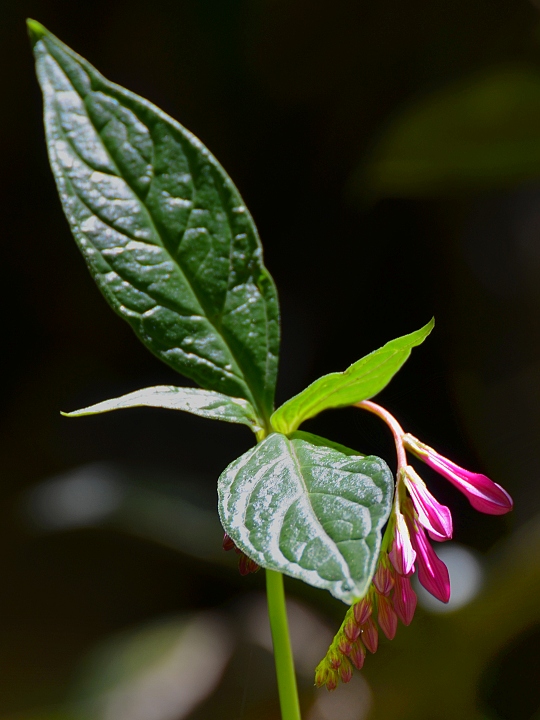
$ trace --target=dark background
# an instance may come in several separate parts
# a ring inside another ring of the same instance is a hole
[[[538,550],[540,385],[540,7],[524,0],[421,0],[401,1],[213,0],[74,2],[3,2],[0,27],[2,204],[0,487],[2,494],[0,577],[0,719],[110,718],[105,709],[86,709],[78,689],[87,653],[105,640],[166,617],[187,617],[212,607],[226,625],[244,595],[264,589],[262,573],[241,581],[229,556],[222,557],[213,516],[215,481],[222,469],[252,443],[248,430],[163,411],[138,410],[73,421],[58,413],[153,384],[184,382],[140,345],[127,325],[110,311],[87,272],[64,219],[47,162],[41,118],[41,101],[24,24],[25,16],[36,18],[113,80],[153,101],[200,137],[235,180],[260,229],[267,264],[280,292],[283,327],[278,403],[324,373],[341,369],[391,338],[415,330],[436,315],[436,329],[379,398],[408,429],[467,467],[487,473],[511,492],[517,504],[511,518],[482,517],[439,478],[424,473],[438,497],[454,510],[456,542],[473,549],[490,570],[488,589],[470,607],[444,617],[424,612],[365,666],[373,700],[370,711],[336,710],[336,717],[416,719],[517,720],[540,717],[538,642],[540,570]],[[242,640],[222,682],[189,718],[278,718],[271,656]],[[305,428],[393,462],[391,441],[374,418],[349,410],[327,412]],[[54,520],[54,478],[74,478],[81,468],[105,488],[120,487],[124,504]],[[165,538],[163,517],[138,515],[124,506],[150,489],[156,502],[190,502],[206,513],[216,551],[200,525],[177,537],[174,519]],[[338,628],[344,607],[323,594],[290,581],[289,593]],[[117,713],[113,720],[178,720],[186,714],[139,713]],[[245,668],[254,662],[269,689],[250,692]],[[302,690],[307,713],[315,696],[307,679]],[[407,172],[396,172],[395,157],[409,163]],[[467,680],[458,669],[476,663]]]

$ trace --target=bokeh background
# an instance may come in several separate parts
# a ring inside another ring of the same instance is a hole
[[[433,491],[455,511],[455,542],[440,549],[450,566],[455,592],[447,612],[424,599],[413,624],[381,647],[350,685],[331,694],[313,689],[313,669],[340,623],[345,608],[328,595],[293,581],[286,582],[305,720],[527,720],[540,717],[540,476],[538,465],[540,374],[540,4],[535,0],[219,0],[3,1],[0,28],[2,204],[0,487],[0,719],[7,720],[278,720],[279,712],[265,610],[263,573],[240,579],[233,558],[222,552],[214,486],[221,470],[253,442],[248,430],[165,411],[142,409],[74,421],[58,413],[153,384],[184,382],[140,345],[127,325],[112,313],[92,283],[63,218],[47,162],[41,122],[41,102],[24,25],[26,15],[38,19],[113,80],[152,100],[198,135],[226,167],[240,189],[260,228],[267,264],[279,287],[283,320],[283,346],[278,393],[281,402],[324,373],[342,368],[395,336],[412,331],[436,316],[436,330],[379,398],[409,430],[469,468],[485,472],[514,494],[516,512],[505,518],[482,517],[438,477],[422,472]],[[391,440],[375,418],[349,410],[325,413],[305,428],[393,462]]]

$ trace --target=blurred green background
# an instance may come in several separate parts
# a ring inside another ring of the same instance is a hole
[[[512,493],[517,505],[510,518],[481,517],[440,478],[422,471],[431,488],[455,513],[455,543],[438,548],[450,565],[454,595],[447,613],[424,598],[413,623],[380,649],[351,684],[331,694],[313,689],[313,670],[346,609],[328,595],[292,581],[286,582],[305,720],[526,720],[540,717],[540,481],[537,458],[540,423],[540,4],[537,0],[378,0],[213,0],[3,1],[0,26],[2,265],[0,467],[2,502],[0,573],[0,720],[279,720],[276,687],[265,612],[263,573],[240,579],[233,558],[222,552],[214,486],[221,470],[252,443],[248,430],[163,411],[144,409],[76,420],[61,418],[58,410],[69,410],[149,385],[184,381],[150,355],[100,297],[68,232],[47,163],[41,120],[41,102],[24,25],[26,15],[39,20],[111,78],[155,102],[198,135],[228,169],[256,218],[282,303],[284,341],[277,400],[282,401],[325,372],[341,369],[394,336],[409,332],[436,316],[436,331],[380,397],[407,429],[465,466],[488,474]],[[350,410],[325,413],[305,428],[393,462],[391,441],[376,419]]]

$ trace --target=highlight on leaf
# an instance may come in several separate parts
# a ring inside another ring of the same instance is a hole
[[[332,373],[319,378],[300,393],[289,400],[274,412],[271,418],[271,423],[274,430],[287,434],[295,431],[301,423],[327,409],[349,406],[372,397],[379,393],[399,370],[408,358],[413,348],[423,343],[434,327],[434,318],[428,323],[417,331],[393,340],[354,363],[345,371]]]
[[[114,310],[129,323],[142,342],[163,361],[206,389],[249,400],[266,425],[273,408],[279,346],[279,314],[276,289],[262,259],[262,249],[256,228],[240,194],[223,168],[198,139],[151,103],[104,78],[96,69],[35,21],[29,21],[37,72],[43,93],[45,126],[49,158],[65,213],[77,243],[98,286]]]
[[[336,597],[349,604],[365,594],[375,570],[381,541],[381,530],[389,515],[393,494],[393,476],[385,461],[375,456],[364,457],[353,450],[308,433],[296,432],[290,438],[278,433],[273,433],[232,463],[222,474],[218,483],[219,510],[223,527],[236,546],[260,566],[281,572],[304,581],[316,587],[327,589]]]
[[[114,410],[141,407],[163,408],[188,412],[202,417],[247,425],[256,434],[263,430],[259,422],[253,407],[248,401],[241,398],[233,398],[219,393],[196,388],[168,386],[154,386],[129,393],[120,397],[111,399],[75,411],[60,413],[67,417],[79,417],[109,412]]]

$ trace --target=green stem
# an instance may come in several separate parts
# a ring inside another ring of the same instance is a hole
[[[297,687],[287,619],[283,581],[282,573],[267,569],[266,576],[268,611],[272,636],[278,686],[282,720],[301,720]]]

